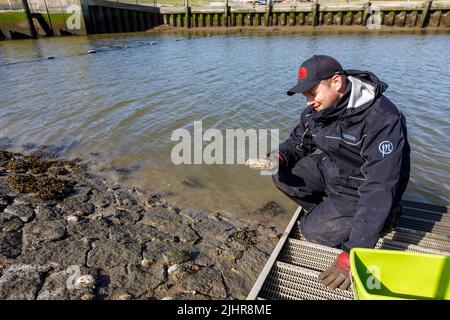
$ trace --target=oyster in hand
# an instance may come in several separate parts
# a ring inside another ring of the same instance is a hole
[[[278,164],[274,161],[270,159],[248,159],[245,164],[247,166],[248,166],[253,169],[266,170],[271,170],[278,166]]]

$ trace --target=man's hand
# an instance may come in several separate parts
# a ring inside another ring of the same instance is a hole
[[[267,158],[272,159],[277,163],[279,167],[282,167],[283,163],[283,158],[279,152],[278,151],[274,151],[267,154]]]
[[[332,266],[328,269],[320,273],[319,278],[324,285],[332,289],[339,287],[339,289],[345,290],[349,287],[351,283],[350,278],[350,261],[349,254],[345,252],[341,252],[343,253],[339,254]]]

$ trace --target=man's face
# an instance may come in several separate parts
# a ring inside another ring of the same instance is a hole
[[[311,89],[302,93],[307,99],[307,106],[312,106],[317,113],[333,105],[337,101],[339,100],[340,96],[334,79],[330,79],[326,80],[323,80],[318,84]]]

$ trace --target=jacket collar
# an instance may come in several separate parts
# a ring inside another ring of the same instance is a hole
[[[312,113],[312,118],[316,121],[325,124],[344,117],[347,118],[359,113],[370,107],[377,98],[389,87],[371,72],[354,70],[346,70],[346,74],[348,81],[345,93],[335,104],[319,112],[315,112],[312,107],[308,113]]]

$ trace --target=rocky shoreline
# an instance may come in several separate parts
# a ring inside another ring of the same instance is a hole
[[[60,159],[54,154],[38,151],[32,152],[27,155],[0,150],[0,299],[81,299],[85,300],[122,299],[245,299],[281,235],[275,227],[237,220],[222,212],[210,212],[203,210],[180,209],[170,204],[159,194],[124,185],[110,184],[90,172],[88,165],[77,159],[72,161]]]

